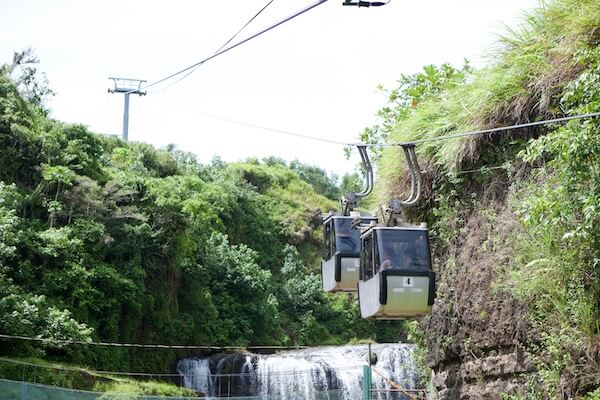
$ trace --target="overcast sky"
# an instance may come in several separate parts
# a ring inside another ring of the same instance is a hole
[[[345,142],[355,142],[359,132],[376,121],[375,115],[386,99],[375,89],[379,83],[391,88],[401,74],[417,72],[423,65],[447,62],[460,66],[466,57],[476,66],[484,65],[496,35],[504,31],[503,25],[515,26],[523,12],[537,5],[537,0],[392,0],[387,6],[376,8],[343,7],[340,0],[333,0],[203,65],[186,79],[164,90],[172,81],[148,89],[147,97],[131,96],[129,139],[161,146],[173,143],[180,149],[196,153],[201,162],[208,162],[216,155],[227,161],[274,155],[288,160],[297,159],[339,174],[352,171],[358,155],[347,161],[340,146],[280,135],[207,117],[206,113],[252,124]],[[0,63],[11,61],[13,51],[33,47],[56,95],[49,104],[54,119],[85,124],[94,132],[120,135],[122,128],[123,94],[108,94],[109,76],[145,79],[152,82],[194,63],[213,53],[265,4],[268,0],[181,0],[163,1],[0,0]],[[276,0],[238,38],[243,38],[304,7],[315,0]]]

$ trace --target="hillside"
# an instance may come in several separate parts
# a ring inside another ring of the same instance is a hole
[[[439,286],[433,313],[413,329],[426,349],[426,363],[435,371],[434,383],[442,399],[505,398],[511,394],[523,398],[576,398],[586,395],[597,399],[600,391],[600,122],[597,118],[448,140],[432,141],[416,145],[425,180],[424,199],[407,217],[414,221],[429,222]],[[600,5],[597,1],[554,0],[524,17],[523,25],[501,37],[490,66],[476,71],[472,67],[428,66],[419,74],[402,76],[398,87],[388,91],[389,103],[380,113],[382,123],[363,132],[363,141],[405,142],[462,132],[600,111]],[[378,180],[373,206],[403,193],[407,186],[403,155],[396,147],[375,154],[378,159]]]
[[[18,90],[3,68],[0,77],[0,279],[0,334],[60,339],[138,343],[228,346],[345,343],[353,339],[397,340],[401,333],[399,322],[382,325],[360,320],[355,302],[347,296],[327,296],[321,292],[318,272],[321,238],[321,213],[336,208],[337,184],[320,169],[294,162],[289,165],[275,158],[228,164],[215,159],[209,166],[198,163],[193,155],[172,148],[160,150],[146,145],[93,134],[84,126],[65,124],[48,118],[44,109],[22,89]],[[36,356],[83,364],[96,369],[168,372],[176,358],[185,355],[168,350],[145,350],[93,347],[56,343],[36,344],[0,340],[0,355]]]

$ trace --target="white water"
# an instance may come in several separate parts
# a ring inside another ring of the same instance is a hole
[[[191,388],[202,393],[210,393],[211,389],[212,377],[208,359],[183,359],[178,362],[177,367],[177,372],[182,376],[183,382],[183,386],[187,388]]]
[[[270,355],[246,354],[242,364],[239,354],[235,359],[230,356],[223,356],[219,360],[199,359],[185,359],[178,362],[177,371],[183,376],[183,385],[210,396],[225,397],[232,395],[259,396],[282,400],[303,399],[315,399],[326,391],[336,391],[336,400],[353,400],[362,398],[363,365],[367,365],[368,346],[364,345],[356,346],[323,347],[281,352]],[[378,359],[373,368],[408,390],[415,387],[415,378],[412,346],[404,344],[376,344],[371,346]],[[390,389],[389,385],[377,374],[372,374],[372,389]],[[376,393],[372,398],[389,400],[401,398],[397,393],[389,392]],[[222,373],[227,368],[228,373]]]

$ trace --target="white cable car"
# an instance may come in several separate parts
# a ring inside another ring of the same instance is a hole
[[[324,252],[321,264],[321,276],[323,290],[327,292],[356,292],[359,275],[360,239],[360,230],[357,226],[361,224],[369,224],[378,220],[374,217],[368,216],[362,216],[357,212],[353,211],[356,206],[357,200],[368,195],[373,189],[373,172],[365,145],[357,146],[364,166],[366,178],[366,186],[362,191],[357,193],[351,192],[341,198],[341,215],[327,215],[324,219],[323,225],[324,231]]]
[[[435,295],[435,274],[432,269],[427,228],[422,223],[420,226],[408,224],[402,221],[402,210],[415,205],[420,197],[422,182],[414,144],[405,144],[403,146],[411,177],[410,194],[406,200],[393,199],[382,211],[381,225],[363,226],[361,238],[361,256],[358,289],[360,311],[363,318],[380,319],[411,319],[431,313]]]
[[[366,229],[361,236],[362,248],[360,263],[360,279],[358,285],[359,303],[362,318],[383,319],[408,319],[430,314],[435,296],[435,274],[432,269],[429,248],[428,233],[427,228],[416,226],[379,227],[375,226]]]
[[[344,216],[337,216],[331,215],[324,220],[324,238],[325,246],[323,258],[321,265],[321,273],[323,290],[327,292],[355,292],[357,289],[357,283],[359,279],[359,275],[361,235],[360,230],[352,227],[354,221],[358,219],[363,223],[369,223],[377,219],[373,217],[362,217],[356,213],[356,215]]]

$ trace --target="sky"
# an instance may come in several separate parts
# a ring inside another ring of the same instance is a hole
[[[353,171],[359,158],[355,152],[349,161],[345,158],[342,146],[282,135],[209,117],[213,115],[250,124],[344,142],[356,142],[360,131],[375,123],[377,111],[385,104],[385,98],[377,89],[378,84],[391,89],[401,74],[418,72],[424,65],[448,62],[460,67],[466,57],[477,68],[489,63],[497,36],[505,31],[505,26],[516,27],[523,12],[537,6],[538,0],[393,0],[386,6],[374,8],[343,7],[340,0],[332,0],[204,64],[180,83],[172,85],[178,78],[149,88],[146,96],[130,96],[129,140],[150,143],[160,148],[173,143],[178,149],[194,153],[203,164],[217,156],[226,161],[275,156],[289,161],[296,159],[340,175]],[[172,0],[168,2],[133,0],[82,1],[78,0],[0,0],[0,63],[10,62],[14,51],[33,48],[56,96],[48,102],[52,117],[61,121],[85,124],[95,133],[121,135],[124,95],[108,93],[112,77],[144,79],[151,83],[195,63],[212,54],[266,4],[268,0]],[[311,4],[315,0],[274,0],[272,4],[237,37],[241,39]]]

